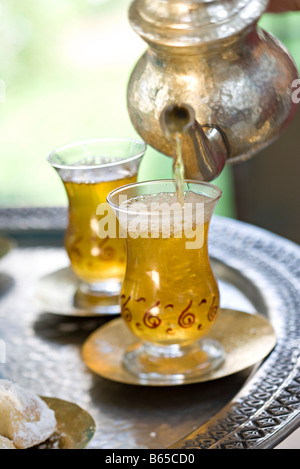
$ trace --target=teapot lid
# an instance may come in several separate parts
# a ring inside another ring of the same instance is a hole
[[[229,37],[241,31],[251,24],[257,21],[267,8],[268,0],[134,0],[129,9],[129,20],[133,29],[148,43],[159,44],[166,46],[195,46]]]

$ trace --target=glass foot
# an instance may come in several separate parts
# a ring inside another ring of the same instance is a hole
[[[138,343],[131,346],[126,350],[123,359],[123,366],[131,373],[146,381],[156,383],[165,384],[184,383],[190,380],[208,373],[221,365],[225,358],[225,353],[221,344],[215,340],[204,338],[193,345],[188,347],[181,347],[177,345],[165,346],[159,346],[147,343]]]
[[[92,288],[85,284],[81,284],[77,290],[74,296],[74,305],[79,308],[88,310],[98,314],[120,314],[121,309],[120,304],[120,293],[121,285],[114,283],[106,283],[107,288],[103,289],[103,283],[101,286],[102,288]]]

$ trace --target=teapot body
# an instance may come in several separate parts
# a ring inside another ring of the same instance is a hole
[[[144,37],[149,47],[136,65],[129,80],[127,95],[128,111],[134,127],[141,137],[150,145],[159,151],[169,156],[174,156],[174,143],[164,132],[160,124],[160,115],[165,107],[174,103],[186,103],[193,107],[197,121],[203,126],[208,125],[218,126],[226,135],[229,145],[227,161],[232,162],[244,160],[257,153],[276,139],[290,122],[296,110],[296,105],[292,100],[292,88],[294,80],[298,77],[297,68],[290,54],[278,40],[257,26],[257,22],[253,21],[241,30],[215,40],[202,41],[182,40],[176,44],[164,39],[164,34]],[[186,144],[184,152],[193,152],[192,144]]]

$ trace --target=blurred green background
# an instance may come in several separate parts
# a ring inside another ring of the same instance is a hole
[[[75,140],[107,136],[136,137],[135,132],[128,117],[126,105],[126,89],[129,76],[134,65],[147,46],[132,30],[127,19],[128,7],[132,0],[32,0],[1,0],[0,11],[0,37],[1,51],[0,74],[0,142],[1,147],[0,192],[0,207],[66,205],[67,201],[63,187],[55,172],[46,161],[47,155],[55,148]],[[277,36],[291,51],[300,66],[299,28],[300,18],[298,13],[281,15],[265,15],[260,22],[263,27]],[[149,148],[141,166],[140,179],[172,177],[172,160]],[[235,197],[230,166],[226,168],[222,175],[214,182],[222,188],[224,194],[216,213],[231,217],[235,217]]]

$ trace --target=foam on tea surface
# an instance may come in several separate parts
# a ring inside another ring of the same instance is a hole
[[[214,198],[191,191],[185,191],[182,205],[179,201],[176,193],[164,192],[156,194],[147,194],[138,196],[125,201],[120,206],[121,211],[120,220],[121,225],[132,237],[136,237],[140,236],[145,237],[169,237],[166,235],[181,237],[184,229],[185,236],[189,237],[189,231],[194,231],[196,227],[201,227],[210,220],[216,202]]]

